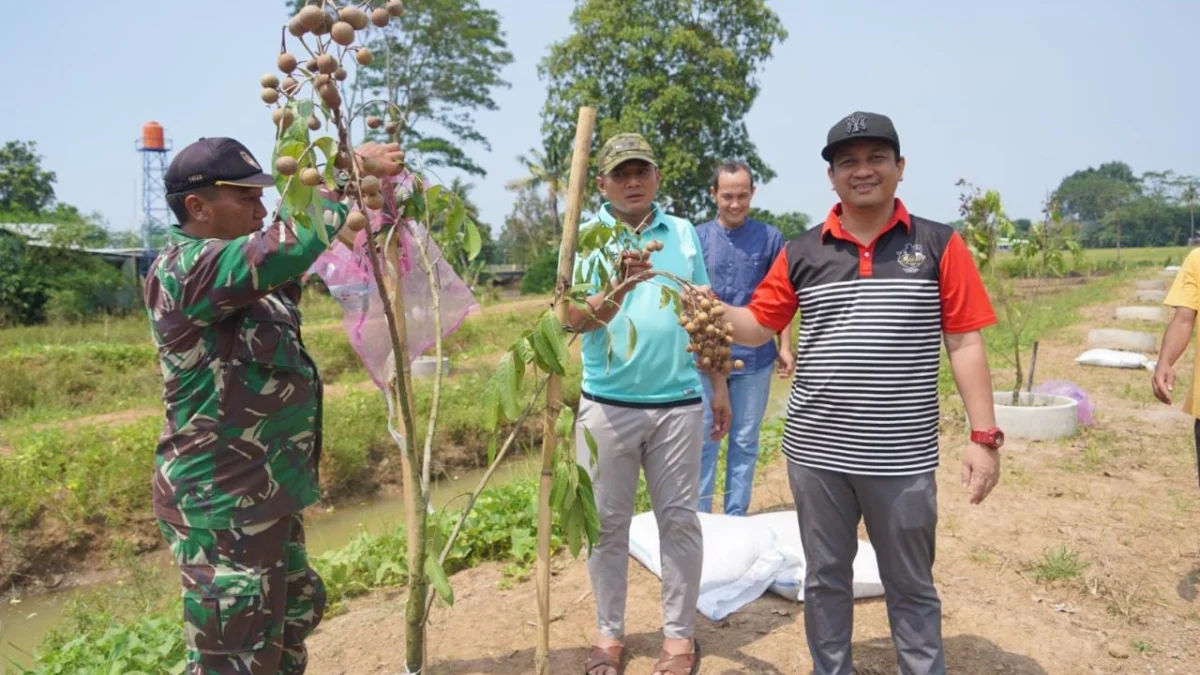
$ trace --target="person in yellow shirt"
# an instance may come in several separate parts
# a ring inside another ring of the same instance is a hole
[[[1188,345],[1194,332],[1197,313],[1200,308],[1200,249],[1193,249],[1185,258],[1164,301],[1165,305],[1175,308],[1174,315],[1164,332],[1158,360],[1152,378],[1152,387],[1155,397],[1167,405],[1173,404],[1173,394],[1176,377],[1174,365]],[[1196,414],[1200,407],[1196,402],[1197,389],[1195,384],[1200,371],[1196,370],[1200,362],[1200,352],[1194,362],[1190,387],[1183,404],[1183,411],[1195,418],[1194,431],[1198,462],[1200,462],[1200,416]]]

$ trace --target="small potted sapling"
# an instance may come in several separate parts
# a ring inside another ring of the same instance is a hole
[[[996,421],[1009,438],[1044,439],[1071,436],[1078,430],[1077,402],[1071,397],[1036,393],[1032,391],[1038,343],[1034,335],[1026,372],[1022,345],[1034,328],[1030,321],[1042,308],[1039,299],[1047,277],[1064,275],[1068,251],[1077,255],[1079,246],[1068,228],[1063,225],[1057,205],[1051,201],[1045,206],[1046,220],[1031,226],[1026,236],[1017,241],[1015,226],[1006,216],[999,193],[994,190],[982,191],[961,180],[957,184],[966,188],[960,197],[960,212],[964,221],[963,235],[987,284],[991,299],[1001,319],[991,335],[992,344],[1000,348],[996,350],[1011,367],[1011,388],[993,392]],[[1002,240],[1012,241],[1012,269],[1031,283],[1018,288],[1012,276],[1004,273],[997,259]]]

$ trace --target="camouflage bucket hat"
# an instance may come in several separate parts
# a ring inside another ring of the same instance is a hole
[[[644,137],[635,133],[622,133],[614,136],[605,143],[600,152],[598,158],[599,170],[603,173],[609,173],[623,162],[631,160],[644,160],[653,166],[658,167],[653,150]]]

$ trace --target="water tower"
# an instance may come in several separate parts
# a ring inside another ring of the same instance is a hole
[[[174,217],[166,203],[165,176],[168,165],[167,155],[172,146],[164,136],[164,128],[154,120],[143,124],[142,136],[136,143],[136,148],[143,156],[142,197],[143,210],[142,217],[142,242],[144,250],[150,250],[150,233],[155,226],[168,227]]]

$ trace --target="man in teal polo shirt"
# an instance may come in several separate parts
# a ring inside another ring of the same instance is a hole
[[[589,462],[583,427],[589,430],[599,447],[593,487],[600,521],[600,539],[587,563],[597,609],[597,634],[584,668],[585,675],[618,675],[622,670],[630,527],[640,471],[644,468],[659,532],[663,583],[664,644],[653,675],[690,672],[701,656],[693,637],[702,563],[701,528],[696,514],[704,416],[700,375],[687,348],[689,339],[673,312],[660,306],[662,284],[681,291],[676,283],[650,273],[651,266],[705,288],[709,282],[699,240],[691,222],[665,213],[655,201],[660,176],[653,150],[642,136],[621,133],[608,141],[600,151],[598,187],[605,200],[595,221],[583,227],[622,221],[638,231],[640,248],[655,240],[663,245],[646,260],[622,254],[620,269],[614,273],[610,263],[617,251],[596,252],[576,261],[576,275],[586,274],[595,259],[611,272],[613,287],[601,288],[597,277],[590,280],[600,291],[588,298],[590,310],[572,306],[568,328],[582,333],[583,374],[577,436],[581,462]],[[713,438],[720,438],[729,428],[730,407],[725,376],[713,373]],[[637,332],[633,349],[628,351],[632,324]]]

